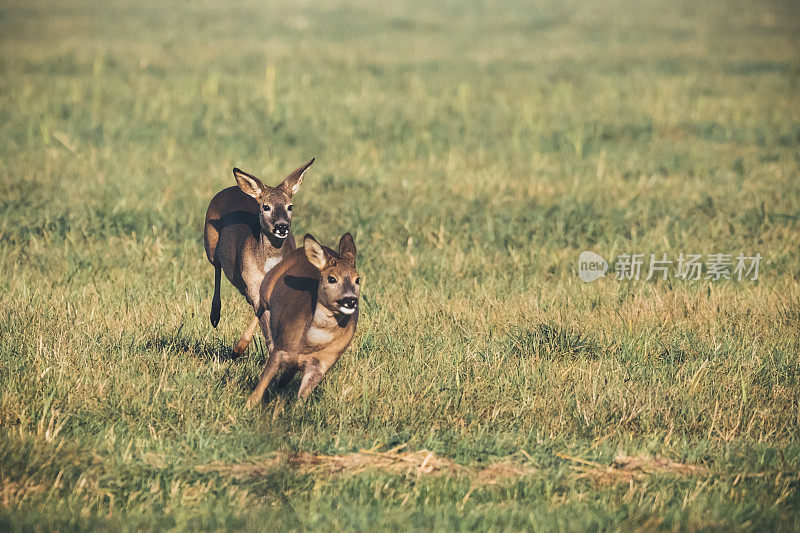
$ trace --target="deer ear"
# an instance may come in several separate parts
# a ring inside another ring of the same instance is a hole
[[[309,262],[320,270],[324,268],[327,262],[326,254],[323,247],[310,234],[306,234],[304,238],[304,248],[306,256]]]
[[[258,198],[265,189],[266,187],[260,179],[237,168],[233,168],[233,173],[239,187],[243,192],[254,198]]]
[[[279,187],[283,189],[288,195],[293,196],[298,191],[304,177],[304,175],[308,169],[314,162],[316,158],[312,158],[309,162],[299,167],[283,180]]]
[[[343,256],[348,256],[352,259],[353,263],[355,262],[356,248],[353,238],[349,232],[346,232],[341,238],[339,242],[339,254]]]

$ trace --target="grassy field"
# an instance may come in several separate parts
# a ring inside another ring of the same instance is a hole
[[[238,2],[49,2],[6,0],[0,11],[0,530],[142,529],[551,530],[800,530],[800,8],[796,2],[731,1],[465,2]],[[213,278],[202,248],[202,216],[213,193],[234,183],[230,168],[237,165],[273,184],[312,155],[318,157],[295,200],[295,236],[310,232],[329,245],[347,230],[355,236],[364,284],[361,320],[355,342],[306,405],[295,401],[298,384],[268,394],[262,409],[248,412],[243,406],[265,357],[262,342],[234,362],[228,352],[249,319],[247,305],[226,281],[219,330],[208,324]],[[612,275],[588,285],[578,280],[578,254],[591,249],[610,260],[621,253],[763,255],[758,281],[616,281]]]

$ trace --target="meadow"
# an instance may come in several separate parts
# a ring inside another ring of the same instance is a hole
[[[11,530],[601,530],[800,530],[800,7],[796,2],[655,0],[431,2],[306,1],[162,2],[4,0],[0,13],[0,530]],[[306,404],[296,401],[298,382],[269,392],[261,409],[243,408],[266,356],[260,339],[238,360],[229,351],[249,319],[247,304],[225,281],[220,328],[208,323],[214,275],[201,246],[203,215],[213,193],[232,184],[235,165],[273,185],[311,156],[317,158],[295,199],[293,231],[332,246],[345,230],[354,234],[363,284],[360,326],[353,344]],[[592,284],[579,281],[578,255],[589,249],[610,260],[620,254],[762,254],[758,280],[615,280],[612,272]]]

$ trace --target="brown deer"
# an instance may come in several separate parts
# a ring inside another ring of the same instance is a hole
[[[234,167],[233,172],[237,185],[222,190],[210,201],[205,220],[204,241],[207,258],[215,269],[214,293],[209,320],[215,328],[219,323],[221,306],[220,293],[221,270],[256,311],[259,303],[259,289],[264,276],[296,247],[294,238],[290,231],[292,216],[292,199],[300,187],[305,173],[315,160],[311,160],[288,175],[278,187],[268,187],[258,178]],[[234,348],[234,355],[240,355],[247,348],[258,326],[258,317],[254,317]]]
[[[273,345],[257,386],[247,401],[247,407],[252,408],[261,402],[266,389],[279,370],[283,370],[281,385],[288,383],[299,369],[304,372],[297,397],[304,401],[353,340],[359,315],[358,304],[361,285],[361,279],[355,267],[356,246],[351,235],[346,232],[340,239],[338,252],[321,245],[310,235],[305,235],[303,248],[297,249],[290,254],[265,277],[261,287],[260,302],[260,322],[264,335],[272,337]]]

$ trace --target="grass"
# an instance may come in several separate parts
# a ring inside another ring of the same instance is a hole
[[[10,0],[0,8],[0,493],[0,528],[7,530],[131,529],[458,530],[800,529],[800,182],[800,12],[793,2],[459,2],[342,3],[180,2],[176,4],[66,1],[56,5]],[[219,330],[208,323],[213,278],[200,242],[204,211],[213,193],[231,184],[234,164],[274,183],[310,156],[318,157],[295,200],[295,236],[310,232],[330,245],[346,230],[354,233],[364,285],[361,323],[353,345],[305,406],[295,401],[297,382],[252,413],[243,408],[265,356],[261,342],[235,362],[228,352],[249,318],[244,300],[226,283]],[[758,281],[578,281],[577,257],[588,248],[610,259],[622,253],[759,253],[764,257]],[[439,462],[395,468],[404,459],[365,460],[404,445],[402,457]],[[298,457],[352,465],[333,472],[304,467]],[[506,464],[513,474],[478,483],[475,473]],[[255,464],[255,475],[231,476],[230,472]]]

